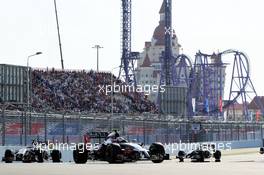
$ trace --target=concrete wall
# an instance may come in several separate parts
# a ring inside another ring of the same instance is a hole
[[[166,145],[165,146],[166,152],[170,154],[171,155],[175,155],[177,154],[179,150],[184,150],[182,151],[188,152],[199,146],[199,144],[207,145],[212,144],[216,145],[216,149],[230,151],[237,149],[246,148],[258,148],[263,146],[263,140],[259,140],[261,139],[257,140],[251,140],[233,141],[228,141],[220,142],[222,141],[212,142],[194,143],[174,143]]]

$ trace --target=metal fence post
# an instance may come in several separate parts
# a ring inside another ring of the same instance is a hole
[[[255,130],[256,125],[254,123],[253,126],[253,139],[256,140],[256,135],[255,137],[256,128]]]
[[[146,144],[146,140],[145,127],[145,117],[143,120],[143,140],[144,146]]]
[[[64,144],[65,142],[65,115],[63,112],[62,119],[62,124],[63,124],[62,128],[63,126],[62,130],[63,134],[62,132],[62,140]]]
[[[180,124],[179,131],[180,129],[179,133],[180,137],[180,142],[182,139],[182,123],[180,121],[179,126]]]
[[[220,123],[218,123],[218,138],[219,142],[221,138],[220,129]]]
[[[234,140],[233,137],[233,124],[231,122],[230,126],[231,124],[230,129],[231,127],[231,136],[230,140],[233,141]]]
[[[20,137],[20,144],[22,147],[23,143],[23,126],[24,128],[23,122],[24,114],[22,111],[20,119],[21,126]]]
[[[125,123],[124,119],[121,120],[122,124],[121,122],[122,131],[122,135],[125,135],[125,128],[124,121]]]
[[[47,141],[47,114],[45,111],[44,118],[44,139],[46,143]]]
[[[225,125],[224,130],[225,136],[224,141],[227,141],[227,127],[226,129],[227,125]]]
[[[3,105],[2,112],[2,146],[5,146],[5,129],[6,131],[5,122],[5,105]]]
[[[78,128],[79,138],[79,142],[82,142],[82,138],[81,129],[81,115],[79,112],[78,119]]]
[[[188,122],[186,122],[186,127],[187,141],[185,141],[189,143],[190,139],[190,123]]]
[[[238,140],[239,142],[240,138],[240,125],[238,123],[237,128]]]
[[[167,125],[166,134],[166,138],[165,136],[166,140],[165,141],[168,145],[169,141],[169,120],[166,124]]]
[[[31,138],[32,133],[32,129],[31,131],[32,126],[32,122],[31,109],[29,111],[28,124],[28,134]]]
[[[248,127],[247,129],[247,124],[245,124],[245,140],[247,140],[247,136],[248,130],[247,131]]]
[[[263,139],[263,128],[261,123],[259,126],[261,130],[261,139]]]
[[[107,121],[108,119],[107,123],[108,122],[109,131],[112,131],[113,127],[112,129],[112,123],[111,119],[112,121],[112,116],[108,117]]]
[[[211,126],[210,131],[210,140],[208,141],[212,141],[210,142],[214,141],[214,135],[213,124],[211,122],[211,124],[210,128]]]
[[[27,144],[27,115],[28,115],[26,111],[25,110],[24,123],[24,143],[25,147]]]

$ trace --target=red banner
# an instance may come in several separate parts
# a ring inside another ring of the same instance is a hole
[[[13,122],[15,123],[6,123],[6,134],[9,135],[20,135],[22,130],[22,124],[18,122]],[[42,123],[32,123],[30,128],[31,130],[31,135],[36,135],[43,134],[40,132],[44,130],[44,124]]]

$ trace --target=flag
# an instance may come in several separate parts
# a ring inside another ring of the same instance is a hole
[[[258,122],[260,119],[260,111],[258,109],[256,112],[256,121]]]
[[[222,114],[223,110],[223,105],[222,102],[223,104],[222,100],[222,96],[220,96],[219,101],[219,110]]]
[[[192,106],[194,114],[196,111],[196,105],[195,102],[196,104],[196,99],[194,98],[192,98]]]

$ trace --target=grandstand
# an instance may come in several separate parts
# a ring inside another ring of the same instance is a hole
[[[111,85],[111,75],[115,84],[121,85],[125,83],[119,80],[115,76],[108,72],[81,71],[59,70],[52,69],[48,70],[33,69],[32,72],[32,110],[36,112],[40,112],[44,110],[54,112],[65,112],[69,113],[73,112],[90,113],[112,113],[111,102],[111,94],[106,95],[105,93],[99,91],[99,85],[104,86]],[[113,113],[136,113],[149,112],[154,113],[157,111],[154,103],[150,102],[145,95],[135,92],[133,93],[121,92],[113,94]]]

